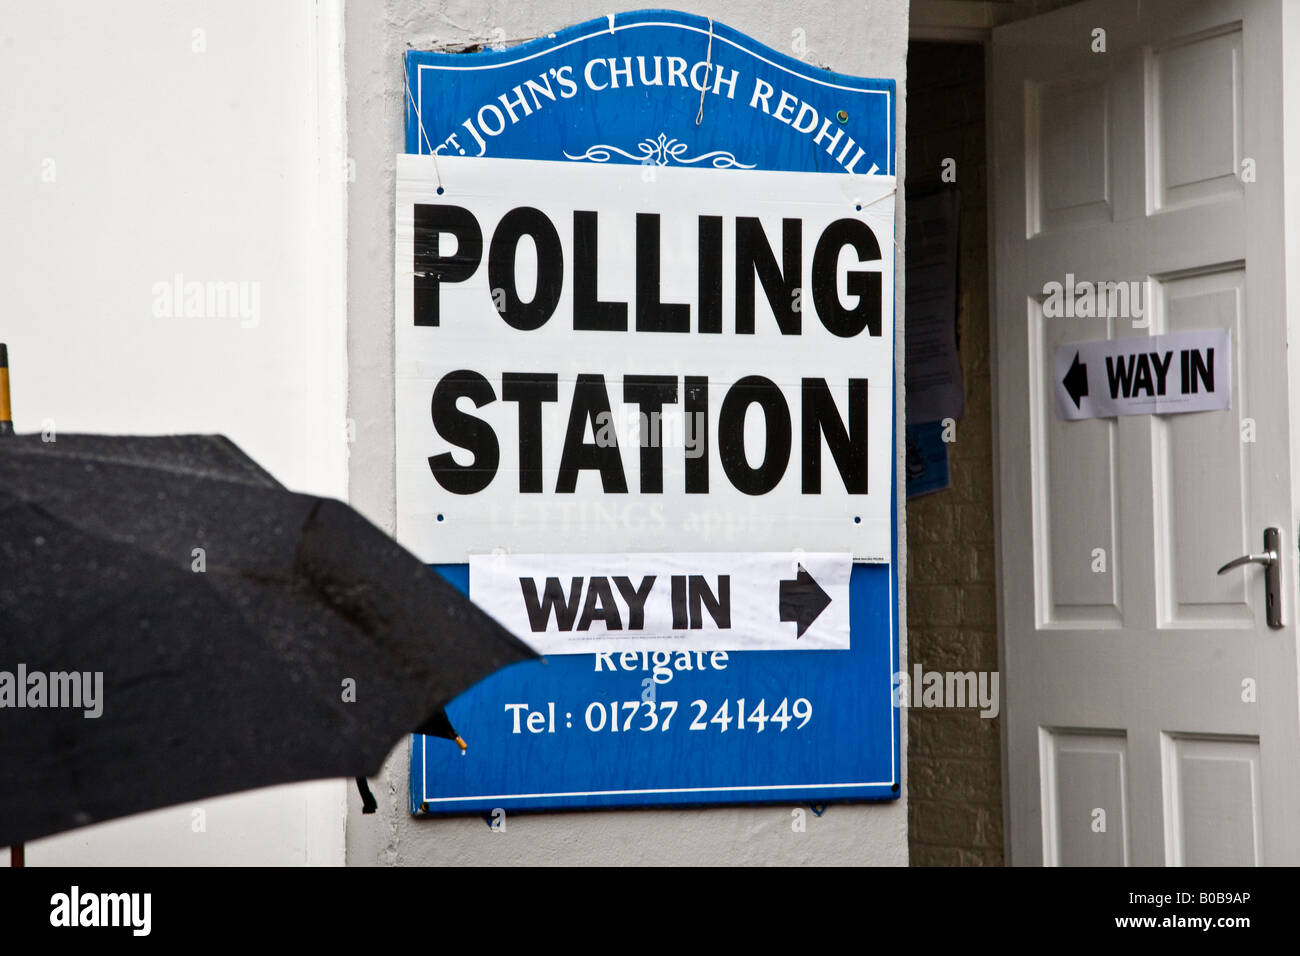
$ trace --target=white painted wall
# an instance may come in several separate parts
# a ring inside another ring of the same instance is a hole
[[[102,3],[44,0],[40,4],[4,3],[0,25],[0,340],[9,343],[16,429],[39,430],[48,419],[60,432],[223,432],[294,489],[346,497],[344,286],[344,183],[335,175],[342,141],[341,0],[268,4],[256,0]],[[192,833],[190,806],[173,808],[36,842],[28,847],[28,864],[239,864],[342,863],[345,783],[331,780],[205,801],[207,833]],[[152,286],[180,273],[187,279],[257,283],[260,299],[257,319],[157,317]]]
[[[508,38],[530,37],[609,12],[595,3],[396,0],[346,5],[347,53],[340,63],[341,0],[93,3],[61,1],[6,6],[0,22],[0,209],[0,340],[10,343],[16,427],[37,430],[48,418],[60,431],[224,431],[293,488],[343,496],[390,531],[394,514],[392,346],[393,158],[402,148],[402,51],[488,40],[499,26]],[[188,805],[89,828],[29,845],[29,864],[180,863],[338,863],[344,859],[343,803],[348,800],[346,856],[348,863],[907,863],[907,790],[893,803],[833,807],[802,834],[791,833],[789,807],[547,814],[511,817],[508,834],[492,834],[479,818],[415,821],[406,812],[406,743],[395,749],[375,787],[381,812],[362,817],[354,792],[341,782],[301,785],[206,801],[207,833],[192,834]],[[779,49],[789,49],[794,29],[805,31],[809,60],[844,72],[896,78],[902,93],[908,32],[906,0],[737,0],[682,8],[714,17]],[[189,279],[259,283],[258,321],[155,317],[153,286],[179,273]],[[356,179],[343,193],[342,63],[348,84],[346,120]],[[897,263],[899,355],[902,359],[902,256]],[[347,416],[356,424],[351,460],[342,438]],[[203,30],[206,52],[194,52],[195,30]],[[906,109],[899,97],[899,143]]]
[[[539,0],[525,4],[498,0],[384,0],[346,5],[346,73],[349,153],[357,168],[348,203],[348,412],[358,428],[350,464],[351,502],[384,529],[394,528],[393,308],[394,236],[394,156],[403,149],[402,53],[409,47],[449,49],[493,40],[499,27],[510,40],[526,39],[624,8],[583,0]],[[480,817],[412,820],[407,810],[407,744],[394,750],[374,788],[381,808],[375,816],[362,816],[356,796],[349,795],[347,858],[348,864],[703,864],[840,863],[907,864],[906,775],[901,799],[893,803],[834,806],[819,818],[808,814],[806,833],[792,833],[790,806],[513,815],[504,833],[493,833]],[[732,0],[714,3],[682,3],[679,8],[720,20],[775,48],[790,51],[795,30],[805,32],[809,61],[848,73],[897,79],[899,90],[899,143],[903,142],[908,13],[906,0]],[[898,383],[901,410],[903,261],[897,258]],[[900,512],[900,578],[907,564]],[[896,217],[901,245],[903,216],[901,189]],[[901,184],[905,172],[901,147],[897,173]]]

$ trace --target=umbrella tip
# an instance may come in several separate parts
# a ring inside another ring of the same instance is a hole
[[[7,347],[5,343],[0,343],[0,436],[13,435],[12,414],[10,400],[8,361]]]
[[[467,749],[467,743],[461,736],[457,735],[454,739],[456,744],[458,745],[462,753],[463,754]]]

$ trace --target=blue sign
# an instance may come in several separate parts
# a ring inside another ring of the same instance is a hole
[[[918,424],[907,424],[905,431],[906,464],[905,469],[907,498],[911,498],[950,488],[950,479],[947,444],[944,440],[945,423],[936,421]]]
[[[463,754],[446,740],[414,736],[410,769],[410,808],[416,814],[657,805],[893,799],[899,795],[899,711],[893,705],[893,676],[897,669],[896,522],[888,563],[854,563],[848,585],[850,644],[849,650],[559,654],[497,672],[450,703],[447,714],[470,748]],[[721,170],[810,173],[893,186],[896,91],[892,80],[854,78],[812,67],[707,18],[666,11],[640,11],[591,21],[510,49],[463,54],[407,53],[406,151],[411,154],[601,165],[624,164]],[[632,551],[636,535],[624,542],[557,542],[555,551]],[[469,565],[441,564],[438,571],[468,594]],[[891,515],[896,513],[897,485],[891,480]],[[890,433],[890,475],[897,436]],[[762,198],[779,207],[780,193]]]

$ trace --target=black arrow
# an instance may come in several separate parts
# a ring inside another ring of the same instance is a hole
[[[831,603],[831,599],[800,563],[796,579],[780,581],[779,604],[781,622],[797,622],[797,638],[801,637],[826,607]]]
[[[1061,382],[1079,410],[1080,406],[1080,399],[1089,394],[1086,364],[1080,363],[1077,350],[1072,364]]]

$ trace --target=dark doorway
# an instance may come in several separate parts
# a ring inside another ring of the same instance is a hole
[[[989,320],[984,48],[975,44],[912,42],[907,60],[906,203],[938,191],[956,191],[958,234],[954,332],[964,387],[964,410],[944,430],[942,449],[931,441],[932,457],[947,453],[948,487],[909,498],[906,508],[907,564],[908,688],[914,700],[916,670],[941,673],[998,672],[994,535]],[[909,848],[912,865],[1003,865],[1000,718],[981,716],[979,708],[912,706],[908,709]],[[913,313],[912,263],[915,237],[910,214],[907,235],[907,313]],[[915,474],[921,452],[914,448],[908,454]]]

